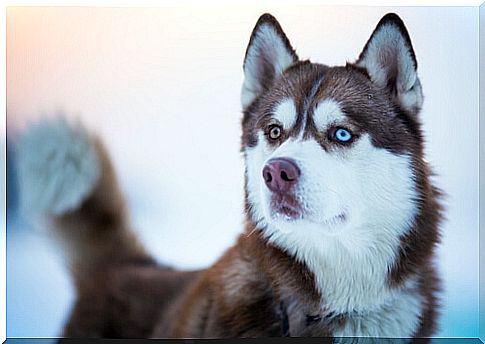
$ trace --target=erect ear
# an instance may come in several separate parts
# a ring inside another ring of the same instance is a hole
[[[399,105],[404,109],[413,113],[417,113],[420,109],[423,102],[423,98],[421,86],[417,73],[417,62],[410,38],[402,20],[395,13],[389,13],[382,18],[375,29],[360,55],[356,64],[366,69],[372,81],[380,87],[388,88],[395,97]]]
[[[276,77],[282,74],[284,70],[298,60],[298,58],[295,52],[277,20],[271,14],[263,14],[258,20],[250,38],[246,53],[243,67],[244,71],[244,81],[241,93],[241,100],[243,108],[247,108],[254,100],[258,96],[272,84]]]

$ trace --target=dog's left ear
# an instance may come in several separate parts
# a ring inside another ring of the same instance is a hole
[[[283,73],[283,71],[298,60],[298,58],[288,39],[276,19],[271,14],[264,14],[259,18],[251,35],[249,43],[247,48],[243,66],[244,72],[244,81],[241,93],[241,100],[243,109],[245,109],[264,91],[270,87],[274,80]]]
[[[380,87],[387,88],[395,96],[398,103],[403,109],[416,114],[421,108],[423,101],[423,96],[420,82],[417,73],[417,62],[410,38],[402,20],[395,13],[389,13],[382,18],[366,44],[356,63],[357,65],[366,69],[372,81]]]

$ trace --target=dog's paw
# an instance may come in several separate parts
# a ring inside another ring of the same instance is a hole
[[[42,214],[60,215],[75,209],[90,195],[100,176],[100,162],[93,139],[81,125],[69,123],[65,118],[59,118],[38,123],[32,126],[19,137],[17,162],[19,183],[20,205],[23,212],[33,215]]]

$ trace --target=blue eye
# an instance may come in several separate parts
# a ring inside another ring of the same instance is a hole
[[[350,131],[347,130],[342,128],[338,128],[335,132],[334,135],[335,139],[336,139],[341,142],[347,142],[351,140],[353,136]]]

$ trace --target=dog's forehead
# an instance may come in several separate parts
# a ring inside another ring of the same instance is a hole
[[[311,118],[320,129],[324,128],[328,122],[343,120],[347,117],[351,117],[355,113],[369,112],[376,97],[375,91],[365,74],[356,68],[344,67],[330,67],[323,65],[308,63],[294,66],[288,69],[276,85],[272,93],[272,97],[268,99],[269,112],[287,128],[297,123],[300,117]]]
[[[369,79],[361,69],[349,65],[344,67],[329,67],[322,65],[312,64],[312,68],[289,69],[287,78],[292,86],[289,89],[296,100],[302,103],[306,102],[310,106],[315,106],[320,102],[326,99],[331,98],[343,104],[354,103],[367,103],[371,94],[375,92]]]

